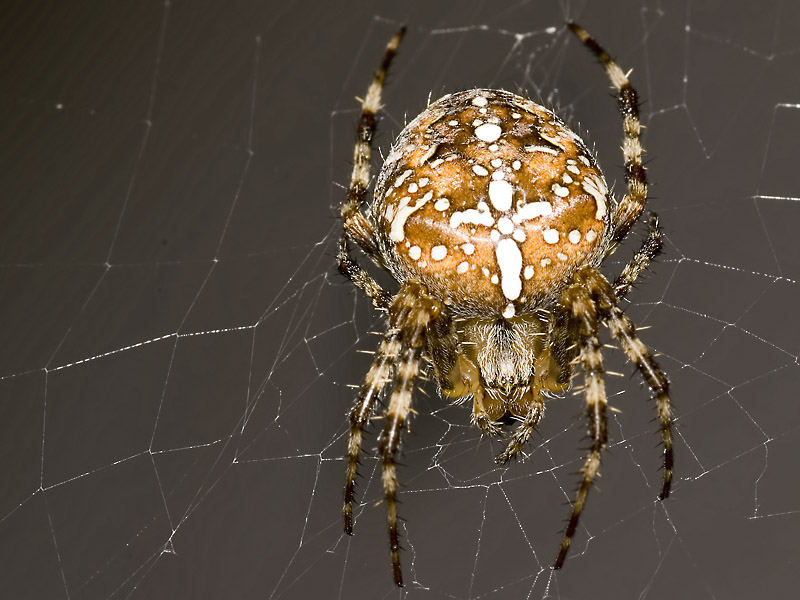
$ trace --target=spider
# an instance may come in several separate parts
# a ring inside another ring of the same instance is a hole
[[[492,89],[472,89],[445,96],[434,102],[406,126],[395,141],[377,179],[373,200],[362,214],[369,186],[371,146],[387,71],[405,32],[402,27],[388,43],[383,60],[363,100],[350,184],[341,211],[343,230],[338,251],[339,268],[388,318],[388,325],[351,411],[343,507],[344,531],[352,536],[354,491],[363,431],[383,390],[391,385],[379,447],[394,583],[403,587],[397,519],[397,481],[395,457],[412,408],[412,391],[423,360],[429,361],[443,397],[472,401],[471,422],[487,435],[498,435],[510,419],[519,423],[496,462],[504,465],[521,451],[544,413],[544,399],[569,388],[574,365],[581,366],[591,445],[582,468],[582,477],[553,569],[562,568],[607,442],[606,395],[599,329],[602,323],[640,372],[655,398],[663,446],[663,484],[659,497],[664,500],[670,493],[673,465],[669,381],[637,335],[634,325],[619,304],[661,248],[661,230],[656,214],[650,214],[648,236],[612,284],[598,269],[604,260],[629,233],[645,208],[647,193],[637,95],[624,72],[583,28],[570,22],[567,26],[601,62],[616,92],[623,123],[623,154],[628,192],[619,202],[612,196],[598,164],[581,139],[551,111],[514,93]],[[351,251],[354,244],[400,284],[396,294],[387,293],[358,263]]]

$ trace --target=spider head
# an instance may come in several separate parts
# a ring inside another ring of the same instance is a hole
[[[473,390],[483,397],[486,410],[494,420],[500,419],[507,412],[518,416],[524,413],[524,397],[529,393],[535,379],[537,358],[542,353],[546,323],[535,314],[511,319],[472,320],[465,322],[460,338],[465,342],[465,355],[475,372]]]
[[[535,341],[535,332],[531,329],[538,329],[529,319],[510,321],[503,318],[478,324],[471,333],[476,339],[475,347],[479,349],[476,358],[483,385],[489,395],[497,399],[513,397],[518,390],[527,389],[534,374]]]
[[[553,326],[551,312],[542,309],[511,318],[457,318],[452,329],[446,327],[432,331],[428,341],[442,394],[451,398],[473,397],[477,413],[492,422],[500,421],[504,416],[525,417],[532,403],[540,402],[541,391],[557,392],[565,389],[569,381],[569,373],[564,371],[565,366],[552,356],[552,348],[546,344],[548,332]],[[496,426],[490,425],[487,430],[491,430]]]

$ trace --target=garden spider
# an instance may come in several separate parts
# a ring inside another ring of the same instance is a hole
[[[545,397],[569,388],[574,364],[581,364],[591,444],[582,469],[582,478],[553,568],[562,568],[606,443],[606,396],[599,329],[603,323],[653,391],[661,428],[664,472],[660,499],[669,496],[673,464],[668,380],[636,333],[634,325],[618,305],[661,248],[661,232],[656,215],[650,215],[648,237],[612,285],[599,270],[601,263],[628,234],[643,212],[647,191],[637,97],[624,72],[583,28],[570,22],[569,29],[598,57],[616,91],[623,120],[623,152],[628,193],[619,202],[611,195],[597,163],[584,144],[554,113],[527,99],[503,90],[472,89],[441,97],[407,125],[395,141],[377,179],[374,196],[365,213],[360,212],[369,187],[371,143],[387,70],[405,31],[401,29],[389,42],[381,65],[363,100],[350,185],[340,211],[344,229],[338,251],[339,269],[388,316],[388,326],[351,411],[343,510],[344,530],[352,535],[354,486],[363,433],[380,392],[392,384],[379,443],[394,583],[403,586],[397,524],[395,455],[412,406],[412,392],[423,358],[431,362],[442,396],[473,399],[472,423],[487,434],[500,434],[502,418],[520,422],[497,461],[502,465],[518,454],[542,416]],[[350,253],[354,243],[378,266],[389,272],[400,286],[394,295],[382,289]]]

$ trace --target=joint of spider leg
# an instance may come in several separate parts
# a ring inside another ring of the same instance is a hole
[[[637,162],[629,162],[625,167],[625,174],[626,182],[637,182],[646,184],[646,171],[644,166]]]
[[[618,107],[624,118],[625,117],[629,117],[638,119],[638,113],[639,105],[638,94],[635,89],[628,82],[618,90]]]

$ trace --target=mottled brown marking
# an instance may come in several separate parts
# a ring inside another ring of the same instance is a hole
[[[567,128],[554,113],[522,97],[501,90],[472,90],[446,96],[435,102],[409,124],[399,136],[380,175],[371,214],[394,215],[403,198],[410,195],[410,207],[432,190],[432,199],[405,220],[403,241],[395,243],[384,235],[390,224],[377,227],[387,254],[393,257],[390,265],[400,279],[415,279],[466,311],[502,313],[508,303],[499,283],[492,284],[492,275],[500,276],[495,251],[498,239],[511,235],[497,230],[497,221],[503,216],[513,219],[521,208],[532,202],[549,202],[552,213],[515,223],[514,231],[525,266],[534,266],[534,276],[524,280],[517,309],[525,310],[564,285],[576,268],[599,259],[605,247],[606,220],[596,220],[596,199],[580,186],[586,175],[604,179],[594,160],[580,161],[580,156],[591,156],[581,139]],[[508,211],[497,211],[489,194],[489,186],[496,171],[514,188],[512,205]],[[477,209],[485,205],[494,221],[493,225],[464,223],[454,229],[450,223],[454,213]],[[495,123],[503,130],[501,136],[489,144],[475,136],[476,118],[480,124]],[[448,247],[447,257],[437,262],[428,259],[432,247],[440,245]],[[547,244],[541,231],[553,228],[561,234],[559,244]],[[486,115],[471,102],[477,93],[487,98]],[[410,193],[407,186],[424,177],[430,181],[426,187]],[[419,261],[409,256],[407,241],[423,250]],[[447,197],[450,206],[444,211],[434,208],[437,198]],[[577,245],[568,241],[568,233],[577,229],[582,235]],[[475,253],[467,256],[459,246],[468,242],[474,245]],[[398,188],[393,183],[409,169],[413,171]],[[456,268],[465,260],[471,266],[465,274]],[[556,193],[557,185],[569,191],[565,198]],[[477,165],[489,172],[478,176],[472,168]],[[540,266],[544,258],[551,261],[547,268]],[[596,235],[585,238],[590,229]]]

